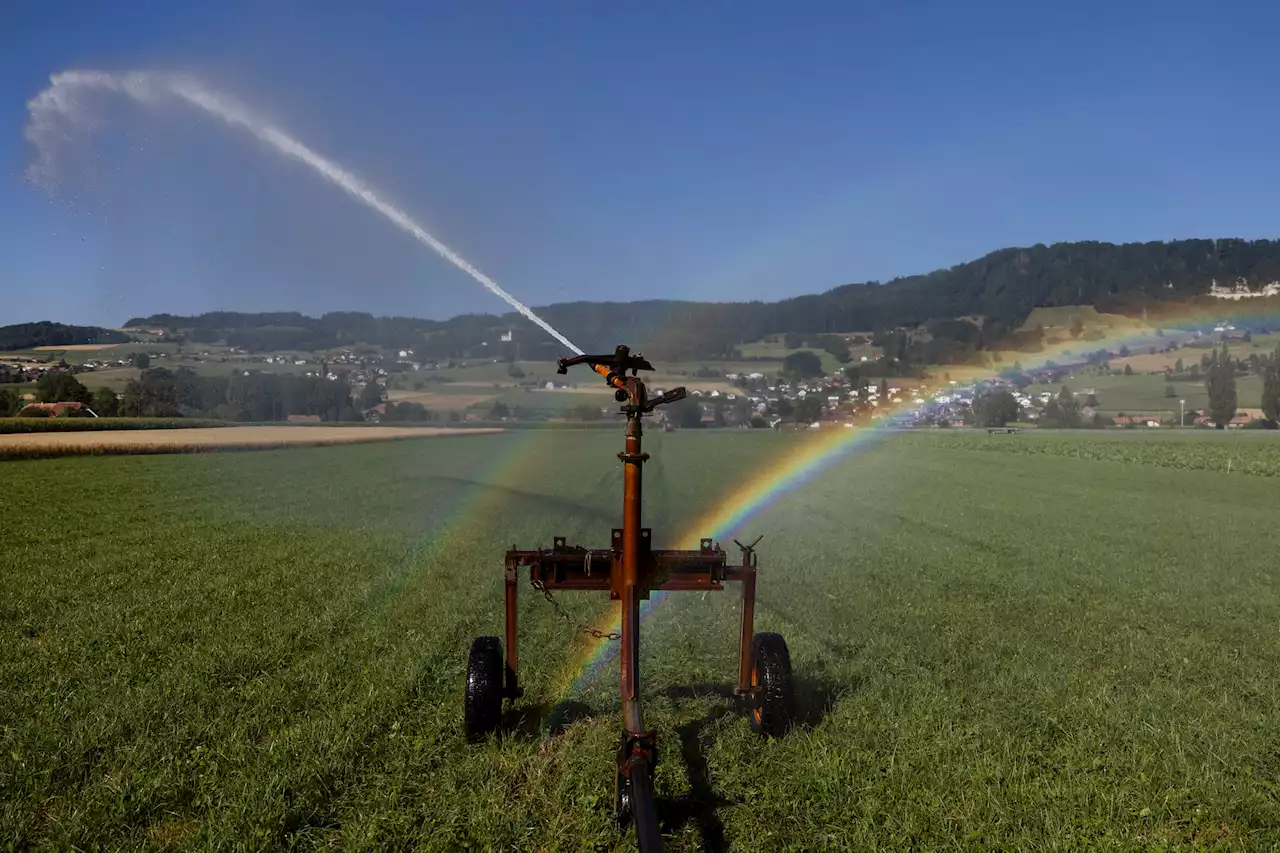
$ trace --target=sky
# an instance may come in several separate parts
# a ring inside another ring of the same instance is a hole
[[[436,318],[508,309],[497,298],[369,210],[249,136],[178,107],[153,110],[104,95],[94,109],[99,121],[68,143],[75,152],[68,182],[53,195],[22,179],[32,153],[23,135],[28,103],[63,69],[181,71],[233,96],[355,174],[527,304],[638,299],[768,300],[952,266],[1002,247],[1087,239],[1119,242],[1197,237],[1275,237],[1280,231],[1277,78],[1271,35],[1280,23],[1277,4],[912,2],[453,2],[359,3],[222,0],[212,3],[2,0],[0,18],[0,325],[39,320],[114,325],[138,315],[226,310],[355,311]]]

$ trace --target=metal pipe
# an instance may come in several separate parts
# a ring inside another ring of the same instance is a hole
[[[505,683],[505,695],[514,701],[520,694],[518,683],[518,653],[517,649],[518,625],[517,596],[518,592],[517,581],[518,568],[508,565],[505,577],[505,656],[506,660]]]
[[[628,764],[634,822],[639,850],[643,853],[662,853],[662,838],[655,806],[653,788],[646,761],[640,756],[635,756]]]
[[[638,633],[639,625],[642,478],[641,427],[640,418],[638,414],[627,417],[625,451],[621,456],[624,464],[624,483],[622,561],[622,590],[620,688],[625,730],[633,734],[643,733],[643,727],[639,701]]]
[[[751,664],[751,647],[754,631],[754,613],[756,578],[756,570],[751,552],[744,552],[741,581],[742,587],[742,613],[740,639],[740,653],[737,694],[742,696],[751,690],[750,676]]]

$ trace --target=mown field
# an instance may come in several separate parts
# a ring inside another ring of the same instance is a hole
[[[443,440],[206,456],[112,457],[3,463],[4,567],[0,579],[0,847],[23,849],[633,850],[609,818],[617,733],[616,666],[566,694],[566,663],[583,644],[537,595],[523,594],[521,668],[528,693],[506,737],[468,746],[460,728],[465,655],[471,637],[501,629],[501,552],[511,544],[604,543],[618,515],[617,435],[544,431]],[[641,667],[647,714],[663,745],[656,786],[668,850],[882,850],[1274,849],[1280,842],[1280,687],[1280,603],[1273,552],[1278,480],[1243,470],[1188,470],[1157,463],[1161,453],[1272,452],[1261,436],[1198,434],[1115,438],[1146,449],[1121,458],[986,450],[1055,437],[913,434],[872,442],[722,538],[763,533],[758,628],[785,633],[800,686],[801,724],[783,740],[760,742],[730,700],[738,615],[733,595],[673,594],[644,625]],[[650,432],[646,507],[659,544],[700,531],[689,521],[741,494],[744,477],[806,438],[803,434]],[[564,593],[564,605],[584,619],[606,613],[605,599]],[[548,720],[570,698],[589,715],[553,736]]]

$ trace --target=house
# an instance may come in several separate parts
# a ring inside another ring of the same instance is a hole
[[[78,413],[83,412],[93,417],[98,417],[94,411],[83,403],[67,401],[68,402],[44,403],[29,403],[21,409],[18,416],[23,417],[39,416],[36,412],[43,412],[52,417],[61,417],[70,410]]]
[[[1129,426],[1160,427],[1159,420],[1144,416],[1120,416],[1112,419],[1113,423],[1118,426]]]

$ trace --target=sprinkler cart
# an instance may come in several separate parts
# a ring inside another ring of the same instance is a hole
[[[685,398],[683,386],[651,400],[637,371],[654,369],[648,361],[620,345],[612,355],[582,355],[558,360],[558,373],[565,374],[570,366],[585,364],[604,377],[625,415],[625,449],[617,455],[623,465],[623,527],[613,530],[610,548],[594,549],[568,545],[563,537],[554,537],[551,549],[507,551],[505,561],[505,667],[498,637],[478,637],[472,643],[468,660],[464,715],[467,737],[479,740],[498,729],[504,698],[513,702],[523,694],[518,682],[517,595],[519,569],[527,566],[531,585],[554,603],[552,590],[608,590],[611,599],[621,601],[621,631],[609,636],[585,629],[603,638],[621,640],[620,687],[623,728],[617,753],[614,808],[620,824],[634,822],[641,851],[662,850],[652,782],[658,753],[656,731],[644,729],[639,693],[639,604],[652,590],[721,591],[726,581],[741,581],[743,602],[736,693],[745,703],[753,730],[765,736],[782,735],[791,719],[793,696],[789,651],[780,633],[753,633],[757,556],[754,549],[760,538],[746,546],[738,542],[742,562],[731,566],[719,545],[704,537],[697,550],[659,550],[651,547],[651,531],[641,524],[642,465],[650,457],[641,451],[641,418],[656,407]]]

